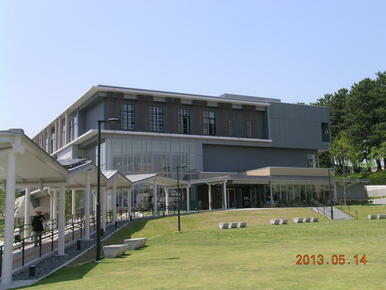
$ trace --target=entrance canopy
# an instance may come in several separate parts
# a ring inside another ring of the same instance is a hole
[[[133,185],[146,183],[150,184],[154,184],[162,186],[169,188],[177,188],[177,180],[159,175],[155,173],[151,173],[153,174],[144,174],[126,175],[126,178],[131,181]],[[179,186],[182,187],[187,187],[189,183],[184,180],[179,180]]]
[[[68,173],[66,169],[58,162],[38,146],[30,139],[25,135],[23,130],[19,129],[13,129],[5,131],[0,131],[0,183],[3,183],[6,178],[7,180],[8,164],[8,154],[15,152],[15,169],[16,187],[18,188],[33,187],[42,187],[47,186],[54,187],[64,183],[67,181]]]
[[[229,183],[238,184],[268,184],[272,182],[300,183],[299,182],[311,184],[328,184],[328,168],[312,168],[290,167],[265,167],[263,168],[254,169],[242,172],[231,172],[227,175],[224,175],[224,172],[201,172],[199,175],[199,179],[190,181],[190,184],[214,184],[228,181]]]

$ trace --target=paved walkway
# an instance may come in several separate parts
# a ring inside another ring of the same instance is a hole
[[[353,218],[353,217],[349,215],[335,207],[333,207],[333,219],[336,220],[352,220]],[[325,216],[330,219],[331,219],[331,207],[314,207],[313,210],[318,213]]]
[[[23,270],[14,274],[13,275],[13,284],[9,287],[18,287],[30,285],[34,283],[44,277],[56,271],[63,266],[95,245],[95,232],[93,232],[90,237],[91,239],[88,241],[82,240],[82,249],[78,251],[76,243],[69,243],[66,248],[64,256],[59,256],[55,254],[48,257],[36,263],[35,268],[35,276],[32,281],[29,275],[29,267],[27,267]],[[107,238],[113,233],[118,230],[129,222],[127,219],[122,221],[117,221],[117,228],[112,224],[107,225],[105,234],[103,239]]]

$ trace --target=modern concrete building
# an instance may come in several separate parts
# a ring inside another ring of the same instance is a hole
[[[37,143],[45,150],[57,159],[74,159],[83,158],[96,161],[97,121],[113,117],[121,119],[120,124],[106,124],[102,131],[101,162],[103,170],[118,170],[126,175],[156,173],[162,176],[175,178],[177,165],[187,165],[182,178],[190,181],[191,189],[184,194],[184,198],[189,200],[187,207],[194,209],[228,208],[301,205],[313,198],[323,200],[329,197],[328,174],[326,169],[318,169],[317,152],[328,149],[330,139],[329,128],[329,110],[324,107],[282,103],[279,99],[265,98],[228,94],[217,96],[209,96],[99,85],[91,88],[33,139]],[[158,202],[161,208],[164,202],[161,197]],[[135,191],[147,191],[143,187]]]

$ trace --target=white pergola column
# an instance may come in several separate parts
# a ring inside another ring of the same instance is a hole
[[[10,284],[12,280],[13,256],[14,222],[14,207],[15,201],[16,179],[16,175],[15,152],[11,150],[8,155],[8,161],[7,159],[8,167],[6,186],[5,215],[4,238],[4,242],[2,268],[1,284],[4,285]]]
[[[113,183],[112,200],[112,219],[114,224],[117,218],[117,205],[116,207],[117,191],[116,181],[115,177]]]
[[[226,187],[227,181],[225,180],[223,184],[223,206],[225,211],[228,207],[227,202],[227,197],[226,193],[227,189],[226,191],[227,185]]]
[[[57,193],[56,191],[52,191],[52,219],[56,221],[57,221]]]
[[[63,184],[60,188],[59,195],[59,205],[58,226],[58,255],[60,256],[64,255],[65,251],[65,187]]]
[[[208,184],[208,201],[209,205],[208,208],[210,212],[212,209],[212,187],[211,189],[212,185],[210,184]]]
[[[86,176],[84,196],[84,201],[85,199],[84,205],[85,225],[85,233],[84,237],[86,240],[90,239],[90,201],[91,193],[90,178],[90,174],[91,173],[87,172]]]
[[[105,233],[106,227],[106,212],[107,214],[106,207],[106,198],[107,196],[106,189],[107,188],[103,187],[101,189],[101,230],[102,228]]]
[[[52,193],[49,189],[48,191],[50,200],[49,215],[49,219],[52,220],[54,219],[53,214],[53,191]]]
[[[153,183],[153,209],[154,213],[153,214],[154,216],[158,216],[158,202],[157,187],[156,183]]]
[[[273,193],[272,182],[269,183],[270,191],[270,195],[271,203],[273,206],[274,202],[273,197]]]
[[[189,213],[190,209],[190,186],[189,186],[187,187],[186,188],[186,194],[187,210]]]
[[[71,201],[71,212],[72,216],[75,216],[76,214],[76,190],[72,190]]]
[[[130,217],[132,209],[131,205],[132,203],[132,188],[131,186],[128,190],[128,199],[127,197],[128,205],[128,219],[130,219]]]
[[[91,190],[91,195],[92,201],[91,199],[91,203],[90,207],[92,204],[92,211],[95,215],[96,213],[97,203],[96,192],[95,190]]]
[[[169,189],[165,187],[164,186],[165,196],[165,204],[166,210],[165,208],[166,215],[169,215]]]
[[[24,208],[24,238],[28,237],[30,234],[31,219],[31,215],[30,208],[31,208],[30,201],[30,189],[28,188],[25,189]]]

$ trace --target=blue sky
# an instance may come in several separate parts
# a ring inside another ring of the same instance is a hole
[[[373,77],[376,72],[386,70],[386,1],[326,1],[293,0],[217,1],[183,1],[108,0],[24,1],[4,0],[0,6],[0,129],[21,128],[31,137],[51,121],[92,85],[103,84],[201,94],[218,95],[226,92],[267,97],[277,97],[286,102],[311,102],[327,93],[349,86],[366,77]]]

